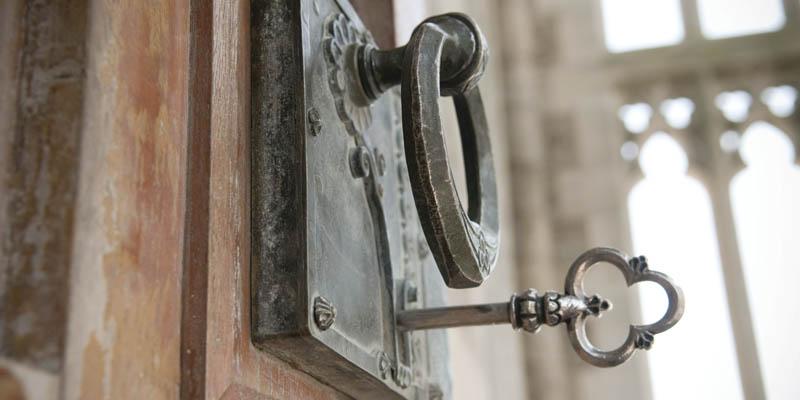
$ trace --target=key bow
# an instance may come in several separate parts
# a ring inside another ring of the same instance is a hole
[[[669,329],[679,321],[684,312],[684,296],[678,285],[668,276],[660,272],[650,270],[644,256],[630,258],[618,250],[610,248],[599,247],[587,251],[578,257],[572,265],[565,280],[565,295],[592,301],[584,292],[583,281],[589,269],[601,262],[609,263],[621,271],[629,287],[637,283],[647,281],[654,282],[665,290],[668,300],[668,306],[664,315],[655,323],[643,325],[630,325],[628,337],[622,345],[610,351],[603,351],[591,344],[586,333],[586,316],[592,314],[585,312],[577,315],[567,321],[567,328],[572,346],[581,358],[590,364],[601,367],[610,367],[618,365],[630,358],[636,349],[648,350],[652,346],[655,335]]]

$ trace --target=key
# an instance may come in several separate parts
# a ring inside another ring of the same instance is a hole
[[[535,334],[544,326],[554,327],[565,323],[573,347],[580,357],[592,365],[611,368],[624,362],[638,349],[649,350],[654,340],[654,336],[673,327],[682,317],[684,309],[684,298],[681,289],[665,274],[650,270],[644,256],[630,258],[619,250],[601,247],[588,250],[579,256],[570,268],[565,280],[565,289],[563,293],[548,291],[542,294],[534,289],[529,289],[519,295],[513,294],[508,302],[399,311],[397,318],[398,329],[408,332],[418,330],[449,328],[480,325],[509,324],[515,329],[520,329]],[[662,287],[667,294],[668,306],[664,316],[655,323],[646,325],[630,325],[628,337],[622,345],[612,351],[603,351],[592,345],[587,336],[585,326],[588,317],[598,317],[612,308],[611,302],[598,295],[587,295],[582,286],[588,269],[602,262],[609,263],[621,271],[629,287],[637,282],[650,281]]]

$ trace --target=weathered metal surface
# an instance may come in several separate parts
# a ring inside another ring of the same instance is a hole
[[[346,1],[302,1],[253,3],[251,44],[252,154],[251,331],[255,346],[289,361],[323,381],[355,397],[426,397],[431,389],[429,378],[436,377],[438,391],[446,390],[446,380],[440,372],[442,351],[432,351],[425,342],[430,336],[441,349],[440,334],[402,334],[396,329],[395,308],[408,306],[397,294],[412,283],[424,292],[415,300],[415,308],[433,302],[439,287],[424,278],[435,264],[418,217],[406,162],[400,103],[397,89],[371,98],[362,83],[359,64],[364,50],[376,45]],[[471,201],[478,209],[469,215],[490,227],[496,219],[494,192],[490,156],[483,117],[465,121],[469,161],[490,162],[472,170],[486,179],[470,183]],[[447,81],[453,77],[453,86],[466,91],[482,69],[483,53],[479,53],[476,64],[469,57],[444,57]],[[484,279],[495,259],[463,242],[457,250],[474,256],[475,263],[484,266]],[[480,102],[474,98],[462,101],[461,110],[478,114]],[[485,239],[472,224],[461,221],[462,234]],[[469,72],[460,77],[461,66],[448,67],[450,62],[469,64]],[[445,162],[436,172],[445,175],[451,173]],[[473,39],[468,50],[485,49]],[[439,97],[438,73],[433,95]],[[427,66],[437,73],[438,64]],[[441,130],[428,133],[442,136]]]
[[[0,46],[1,50],[0,105],[0,356],[56,373],[62,368],[66,325],[68,288],[81,123],[83,107],[86,19],[86,2],[7,1],[0,4]]]
[[[364,186],[373,183],[376,176],[371,160],[355,166],[370,168],[363,179],[355,179],[350,165],[353,135],[370,124],[370,120],[347,113],[351,110],[361,115],[370,111],[354,108],[347,97],[339,97],[338,109],[334,98],[336,81],[328,81],[324,72],[336,61],[326,61],[322,46],[326,28],[349,29],[342,38],[327,41],[328,46],[347,46],[353,34],[362,35],[347,24],[325,26],[325,18],[334,12],[341,12],[336,4],[328,2],[272,2],[252,3],[252,176],[252,336],[257,347],[304,365],[304,369],[326,382],[352,395],[361,397],[392,394],[379,377],[377,351],[384,348],[395,349],[394,336],[385,333],[386,324],[392,323],[385,309],[394,305],[384,292],[393,278],[379,263],[378,247],[374,241],[379,235],[371,212]],[[311,310],[315,296],[323,296],[347,314],[340,313],[335,324],[323,332],[316,327]],[[392,106],[386,98],[381,115],[373,115],[383,129],[374,146],[365,146],[390,156],[394,154],[391,121]],[[306,131],[306,104],[318,110],[323,124],[318,136]],[[325,264],[352,265],[350,272],[324,268]],[[366,290],[348,292],[341,290],[353,284]],[[314,19],[314,23],[301,24],[301,18]],[[396,168],[391,156],[387,170]],[[303,72],[314,68],[320,72],[314,74]],[[396,179],[396,174],[387,174],[385,179]],[[396,193],[383,193],[396,199]]]
[[[282,398],[309,399],[345,399],[344,395],[273,356],[258,350],[252,344],[250,334],[250,233],[250,66],[250,0],[215,1],[213,15],[213,74],[211,132],[210,175],[208,273],[207,302],[208,306],[206,331],[194,333],[206,336],[206,361],[208,368],[204,380],[206,399],[275,399]]]
[[[484,71],[488,58],[488,48],[484,37],[474,22],[466,15],[454,13],[428,18],[416,28],[406,46],[390,50],[376,50],[369,44],[362,44],[356,49],[359,76],[367,99],[373,100],[393,85],[401,84],[404,140],[411,185],[422,228],[437,265],[447,285],[456,288],[475,287],[487,279],[496,262],[499,243],[497,199],[494,168],[485,114],[477,84]],[[469,211],[463,210],[448,161],[438,104],[440,94],[454,97],[461,136],[467,183]]]
[[[480,31],[466,15],[450,14],[429,19],[417,28],[408,46],[381,52],[346,2],[307,2],[289,5],[271,4],[253,11],[252,61],[253,249],[252,265],[253,337],[255,346],[301,365],[313,375],[353,396],[379,396],[427,397],[429,376],[442,377],[426,366],[441,364],[427,360],[443,356],[413,336],[396,330],[396,308],[425,306],[429,296],[409,296],[408,287],[421,287],[434,294],[437,288],[422,284],[425,269],[435,260],[447,285],[455,287],[475,286],[486,280],[495,262],[497,246],[497,203],[491,152],[483,107],[475,86],[485,67],[487,49]],[[441,84],[441,94],[455,95],[468,175],[469,213],[462,209],[447,160],[437,105]],[[397,91],[389,88],[402,82],[402,126]]]

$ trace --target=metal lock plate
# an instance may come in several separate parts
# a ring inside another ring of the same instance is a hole
[[[251,326],[254,345],[279,356],[353,397],[430,398],[448,394],[443,334],[422,330],[503,323],[535,334],[542,326],[565,326],[574,350],[584,361],[599,367],[612,367],[627,361],[637,349],[650,349],[655,335],[673,327],[683,315],[683,294],[667,275],[649,269],[645,257],[630,257],[615,249],[597,247],[581,254],[566,273],[564,293],[529,290],[502,303],[437,308],[442,288],[436,270],[450,288],[478,287],[490,274],[497,258],[499,235],[496,189],[488,127],[477,83],[487,63],[488,47],[477,25],[464,14],[446,14],[429,18],[415,28],[407,45],[393,49],[378,49],[346,0],[261,1],[252,4],[252,195]],[[586,334],[586,321],[611,308],[609,300],[583,292],[583,280],[589,268],[605,261],[620,269],[628,285],[643,281],[655,282],[666,291],[669,304],[663,317],[651,325],[630,325],[627,340],[613,351],[594,347]],[[439,95],[452,96],[458,120],[466,175],[468,209],[463,208],[448,164],[438,106]]]
[[[251,320],[252,340],[259,349],[279,356],[322,381],[354,397],[385,397],[426,398],[433,392],[447,390],[444,334],[440,331],[400,333],[395,325],[397,310],[440,305],[443,285],[421,227],[410,188],[403,144],[399,88],[390,90],[368,106],[360,102],[351,80],[354,45],[373,42],[371,37],[347,1],[319,0],[271,0],[252,2],[251,81],[252,199]]]

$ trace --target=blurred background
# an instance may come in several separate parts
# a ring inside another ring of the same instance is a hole
[[[502,259],[489,282],[477,290],[448,292],[452,304],[501,300],[530,286],[542,290],[562,289],[565,272],[578,254],[594,246],[615,246],[633,255],[646,254],[651,268],[671,275],[684,289],[687,304],[684,318],[674,329],[657,336],[652,349],[613,369],[599,369],[585,364],[572,352],[563,329],[545,329],[535,336],[512,331],[506,326],[449,330],[454,399],[528,398],[555,399],[800,399],[800,345],[796,339],[799,297],[794,293],[800,274],[800,174],[794,153],[800,141],[800,115],[795,111],[800,77],[800,2],[791,0],[508,0],[492,2],[460,0],[395,1],[397,15],[424,9],[426,14],[405,16],[412,22],[405,30],[398,25],[398,42],[404,42],[417,22],[427,16],[457,10],[472,15],[487,36],[491,51],[489,67],[480,85],[492,130],[495,161],[500,178],[502,222]],[[592,271],[587,288],[614,301],[614,310],[590,325],[591,341],[609,350],[624,341],[629,323],[654,323],[666,310],[666,297],[655,284],[643,284],[627,289],[620,274],[609,268]],[[451,115],[449,149],[459,146],[455,121]],[[442,107],[452,110],[451,101],[442,99]]]
[[[478,289],[447,291],[449,305],[500,301],[525,289],[560,290],[567,270],[577,255],[594,246],[614,246],[632,255],[646,254],[651,268],[674,277],[686,294],[686,314],[674,328],[656,337],[653,347],[616,368],[602,369],[585,364],[572,350],[563,326],[532,335],[502,326],[448,330],[451,379],[442,394],[451,399],[635,400],[712,399],[800,399],[800,297],[796,293],[800,272],[800,175],[796,152],[800,143],[800,0],[351,0],[382,45],[406,42],[413,28],[428,16],[459,10],[475,19],[489,41],[490,61],[480,86],[490,126],[500,195],[501,257],[491,279]],[[293,366],[255,349],[249,339],[250,63],[250,0],[0,0],[0,399],[285,399],[342,399],[344,395]],[[665,310],[665,295],[652,283],[627,288],[621,274],[606,266],[591,271],[586,290],[612,300],[615,309],[589,324],[591,342],[607,350],[625,340],[629,324],[655,322]],[[449,152],[458,182],[464,182],[457,127],[450,99],[442,98]]]

